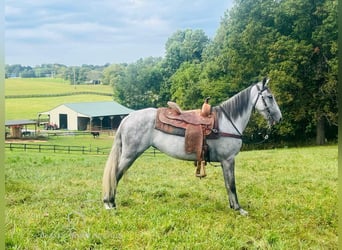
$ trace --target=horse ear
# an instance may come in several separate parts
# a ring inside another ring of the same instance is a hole
[[[265,86],[269,86],[268,85],[270,81],[270,78],[267,78],[267,80]]]
[[[263,87],[266,83],[267,79],[265,76],[262,81],[262,82]]]
[[[267,87],[268,84],[270,80],[269,78],[265,77],[262,82],[263,86],[263,87]]]

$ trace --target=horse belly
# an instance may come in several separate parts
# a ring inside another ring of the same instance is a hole
[[[191,161],[196,160],[196,154],[194,153],[186,153],[185,148],[185,138],[181,136],[177,136],[168,134],[155,129],[152,142],[152,146],[153,146],[162,152],[174,158]]]
[[[196,153],[187,154],[185,150],[185,138],[181,136],[178,136],[167,134],[158,130],[154,130],[153,135],[152,145],[162,152],[172,157],[183,160],[196,161]],[[240,140],[233,138],[224,138],[207,140],[209,148],[210,161],[215,162],[220,162],[225,159],[232,157],[238,154],[242,144]]]

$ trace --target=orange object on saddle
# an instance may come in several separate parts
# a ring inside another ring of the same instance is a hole
[[[209,101],[210,97],[208,97],[207,99],[206,97],[204,104],[203,102],[202,108],[200,114],[201,116],[206,117],[210,116],[211,112],[211,104],[210,106]]]

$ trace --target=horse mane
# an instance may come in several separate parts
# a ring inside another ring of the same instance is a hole
[[[248,104],[250,100],[250,94],[252,86],[249,87],[234,95],[234,96],[223,102],[218,106],[215,107],[216,111],[220,111],[217,113],[221,113],[220,107],[222,108],[229,114],[232,119],[235,119],[244,114],[248,108]]]

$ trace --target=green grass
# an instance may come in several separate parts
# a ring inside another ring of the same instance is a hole
[[[107,85],[73,85],[69,83],[69,82],[59,78],[10,78],[5,80],[5,96],[12,95],[17,95],[40,94],[49,94],[70,93],[84,91],[93,91],[107,93],[112,93],[112,87]]]
[[[236,161],[236,178],[240,204],[249,212],[249,216],[244,217],[228,208],[227,197],[220,168],[207,167],[208,176],[201,180],[194,177],[193,163],[176,160],[164,155],[140,157],[122,179],[118,189],[117,200],[118,210],[107,211],[103,209],[101,199],[101,180],[106,156],[74,155],[10,152],[6,152],[5,176],[6,180],[6,249],[337,249],[337,146],[332,146],[321,147],[299,148],[241,152]]]
[[[201,180],[194,177],[193,163],[176,160],[162,154],[153,157],[148,153],[139,158],[123,178],[119,185],[117,200],[118,209],[110,211],[104,210],[101,200],[101,179],[107,155],[91,155],[13,151],[5,150],[6,249],[337,249],[337,146],[281,149],[241,152],[236,161],[236,180],[240,203],[249,213],[249,217],[242,217],[236,212],[229,209],[221,169],[208,166],[207,170],[208,176]],[[6,99],[6,119],[36,119],[39,112],[46,111],[66,102],[97,101],[111,100],[111,97],[94,95],[76,95],[62,97]],[[5,79],[6,95],[51,94],[70,92],[91,91],[111,93],[112,89],[108,86],[77,85],[76,89],[70,84],[59,79]],[[48,141],[39,143],[110,148],[114,137],[102,133],[100,138],[94,139],[89,135],[79,136],[49,137]]]
[[[38,113],[50,110],[64,103],[98,101],[109,101],[114,99],[110,96],[103,96],[93,94],[95,95],[74,95],[70,96],[48,97],[22,98],[15,98],[5,99],[5,120],[28,119],[38,119]],[[40,78],[34,78],[30,79],[24,78],[12,78],[5,80],[5,95],[17,95],[40,94],[50,94],[71,93],[87,91],[106,93],[112,93],[113,91],[111,86],[101,85],[76,85],[76,88],[68,83],[63,81],[62,79]]]
[[[50,154],[55,150],[56,153],[65,153],[76,154],[81,154],[82,152],[85,154],[101,154],[108,155],[112,146],[114,135],[112,132],[108,131],[104,132],[100,132],[100,137],[95,138],[88,132],[76,135],[76,133],[72,133],[69,135],[63,135],[63,131],[56,131],[61,134],[57,136],[52,135],[46,136],[40,136],[39,140],[30,138],[28,137],[24,139],[20,140],[7,140],[6,148],[11,151],[27,153],[41,152],[46,154]]]
[[[89,146],[105,148],[111,148],[113,142],[114,136],[114,135],[110,130],[109,132],[105,131],[104,132],[100,132],[100,136],[94,139],[92,135],[90,133],[88,134],[79,135],[75,136],[50,136],[47,141],[48,144],[64,145],[71,146]]]

